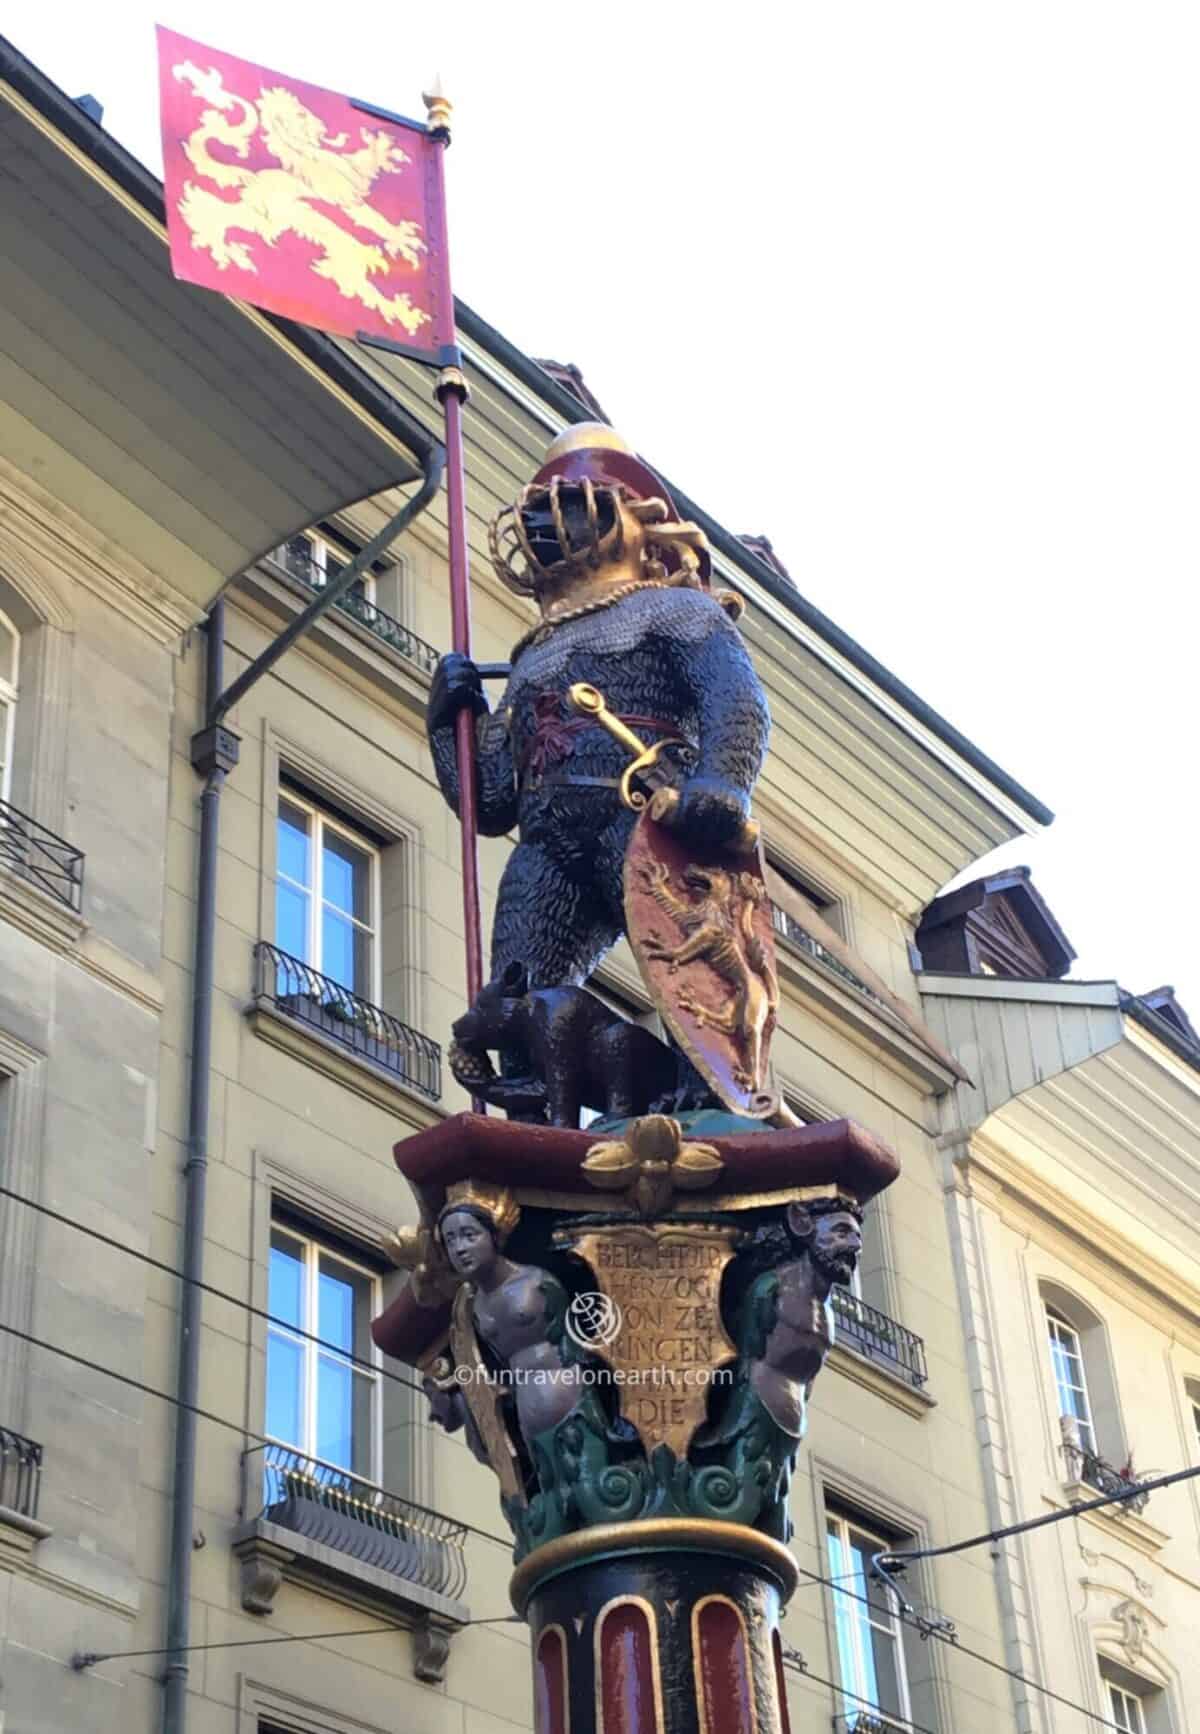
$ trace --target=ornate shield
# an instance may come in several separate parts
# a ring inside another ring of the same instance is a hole
[[[628,935],[644,980],[670,1032],[721,1100],[733,1111],[757,1118],[767,1118],[780,1104],[770,1082],[769,1051],[779,999],[771,905],[765,884],[760,850],[739,857],[724,851],[703,855],[643,811],[632,834],[624,866],[624,898]]]

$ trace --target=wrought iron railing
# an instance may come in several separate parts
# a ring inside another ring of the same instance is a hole
[[[7,1428],[0,1427],[0,1505],[29,1519],[36,1519],[38,1506],[43,1455],[42,1446]]]
[[[1127,1512],[1142,1513],[1149,1501],[1149,1493],[1131,1491],[1140,1487],[1140,1477],[1135,1474],[1131,1463],[1122,1468],[1117,1468],[1082,1442],[1079,1423],[1075,1417],[1063,1414],[1060,1418],[1063,1454],[1069,1481],[1082,1484],[1102,1494],[1129,1494],[1108,1508],[1115,1517]]]
[[[0,864],[19,874],[76,913],[81,912],[84,856],[81,851],[7,802],[0,800]]]
[[[874,991],[781,907],[772,904],[772,920],[777,934],[789,945],[804,952],[835,973],[868,999],[890,1011],[885,1002]]]
[[[833,1727],[840,1734],[907,1734],[909,1723],[893,1722],[884,1713],[873,1710],[862,1709],[833,1717]]]
[[[271,1443],[252,1447],[243,1454],[243,1515],[274,1523],[350,1557],[452,1599],[460,1599],[467,1585],[464,1524],[406,1501],[340,1469],[314,1461],[289,1448]]]
[[[863,1357],[882,1363],[914,1388],[923,1388],[928,1378],[923,1339],[878,1309],[867,1304],[845,1287],[834,1286],[831,1298],[838,1340]]]
[[[353,588],[338,599],[334,606],[364,626],[377,638],[428,674],[432,674],[441,656],[437,650],[369,599],[362,588]],[[267,557],[271,564],[316,592],[325,588],[330,579],[311,553],[289,544],[285,550],[276,550]]]
[[[441,1050],[438,1043],[266,941],[255,945],[256,995],[273,1003],[277,1009],[327,1035],[355,1053],[388,1070],[431,1099],[436,1101],[441,1096]]]

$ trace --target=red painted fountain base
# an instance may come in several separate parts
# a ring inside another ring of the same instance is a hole
[[[690,1520],[653,1520],[587,1530],[541,1548],[526,1559],[513,1578],[513,1604],[529,1621],[533,1645],[536,1734],[789,1734],[778,1624],[781,1610],[796,1581],[796,1567],[786,1547],[755,1531],[731,1524]]]

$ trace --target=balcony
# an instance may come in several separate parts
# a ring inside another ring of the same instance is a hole
[[[881,1712],[864,1709],[833,1717],[833,1726],[837,1734],[906,1734],[911,1724],[892,1722]]]
[[[439,660],[440,653],[369,599],[362,587],[354,587],[334,604],[335,608],[363,626],[376,638],[427,674],[432,675]],[[315,593],[320,593],[329,581],[327,573],[314,556],[293,542],[267,556],[264,565],[296,581]]]
[[[289,1448],[268,1443],[248,1450],[243,1454],[244,1499],[253,1524],[268,1523],[449,1600],[458,1600],[466,1589],[465,1525],[407,1502],[342,1470],[305,1458]]]
[[[384,1071],[432,1101],[441,1095],[441,1052],[439,1044],[273,945],[260,941],[255,946],[255,991],[258,1004],[265,1003]]]
[[[875,1004],[882,1007],[890,1017],[894,1015],[874,991],[779,906],[772,904],[772,920],[777,935],[787,944],[806,954],[834,973],[859,993]]]
[[[284,1445],[260,1444],[243,1452],[242,1520],[233,1537],[233,1552],[240,1564],[242,1608],[255,1615],[270,1615],[283,1581],[303,1586],[409,1627],[416,1677],[431,1683],[442,1681],[451,1638],[471,1617],[462,1598],[467,1587],[466,1525],[401,1499],[348,1472],[307,1458]]]
[[[19,875],[76,915],[81,913],[84,857],[82,852],[7,802],[0,800],[0,865]]]
[[[1079,1421],[1074,1416],[1060,1416],[1060,1426],[1067,1479],[1070,1484],[1102,1494],[1120,1494],[1140,1487],[1139,1478],[1134,1474],[1131,1463],[1119,1469],[1082,1442]],[[1149,1493],[1129,1491],[1129,1496],[1109,1507],[1114,1518],[1129,1513],[1140,1515],[1149,1503]]]
[[[923,1340],[879,1310],[869,1305],[844,1287],[835,1286],[830,1297],[836,1325],[835,1341],[863,1358],[882,1365],[897,1378],[915,1390],[922,1390],[928,1379]]]
[[[42,1446],[7,1428],[0,1427],[0,1507],[32,1521],[37,1519],[43,1452]]]

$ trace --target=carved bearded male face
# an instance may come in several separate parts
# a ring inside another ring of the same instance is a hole
[[[815,1271],[826,1281],[833,1284],[846,1285],[851,1281],[862,1249],[861,1225],[851,1210],[830,1211],[812,1215],[801,1206],[793,1205],[788,1211],[788,1228],[795,1239],[807,1248]]]

